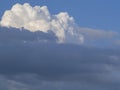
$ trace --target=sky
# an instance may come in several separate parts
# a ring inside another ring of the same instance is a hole
[[[119,21],[120,11],[118,10],[120,7],[119,5],[120,1],[116,0],[99,0],[78,0],[74,1],[62,0],[16,0],[1,0],[0,7],[0,89],[3,90],[119,90],[120,88],[120,35],[119,28],[120,30]]]
[[[0,7],[1,12],[0,13],[0,18],[3,14],[3,13],[6,9],[10,9],[12,5],[14,5],[16,3],[20,3],[22,4],[26,2],[30,3],[33,6],[38,5],[42,6],[43,5],[47,5],[52,14],[57,13],[61,11],[66,11],[72,16],[75,18],[77,24],[82,27],[86,27],[96,29],[113,30],[118,31],[119,33],[120,25],[119,27],[120,20],[119,15],[120,17],[120,10],[119,12],[120,4],[119,6],[120,1],[118,0],[99,0],[101,1],[94,0],[88,1],[90,0],[75,0],[74,2],[67,0],[49,0],[35,0],[37,1],[31,0],[1,0]]]

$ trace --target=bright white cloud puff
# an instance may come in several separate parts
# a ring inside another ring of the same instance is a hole
[[[22,5],[20,4],[16,4],[10,9],[12,10],[9,10],[5,11],[5,12],[2,18],[1,22],[1,26],[11,27],[18,28],[24,28],[31,31],[32,32],[39,31],[48,32],[49,30],[53,31],[58,38],[58,42],[61,43],[67,43],[65,42],[71,43],[75,43],[79,44],[83,43],[84,39],[82,35],[76,30],[76,26],[74,20],[74,18],[69,16],[70,15],[66,12],[60,12],[59,14],[55,15],[51,15],[47,7],[48,6],[41,6],[43,7],[37,6],[35,6],[33,7],[27,3],[26,3]]]

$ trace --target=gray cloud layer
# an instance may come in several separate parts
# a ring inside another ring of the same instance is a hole
[[[0,38],[0,84],[1,82],[0,87],[3,90],[11,90],[16,88],[18,90],[24,89],[27,90],[37,90],[41,89],[48,90],[74,90],[72,89],[81,90],[79,89],[86,90],[107,90],[107,89],[111,90],[115,90],[120,88],[119,83],[120,85],[120,71],[119,73],[120,65],[120,54],[119,50],[113,49],[109,49],[89,47],[71,44],[59,44],[55,43],[56,37],[53,36],[55,36],[51,31],[51,35],[50,33],[36,32],[32,33],[28,31],[25,30],[21,31],[11,28],[13,30],[10,30],[6,28],[1,28],[0,33],[1,33]]]
[[[27,30],[23,29],[20,30],[15,28],[10,28],[0,27],[0,44],[5,43],[18,43],[22,42],[20,43],[35,42],[57,42],[57,37],[55,35],[52,31],[48,31],[48,33],[45,33],[41,31],[31,32]]]

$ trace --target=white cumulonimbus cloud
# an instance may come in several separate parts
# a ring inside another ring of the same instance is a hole
[[[84,42],[84,38],[83,37],[78,31],[77,26],[74,21],[74,18],[69,16],[70,15],[66,12],[60,12],[59,14],[55,15],[51,15],[47,7],[48,6],[41,6],[43,7],[37,6],[32,7],[30,4],[26,3],[22,5],[17,3],[18,4],[13,5],[13,7],[9,10],[5,11],[5,12],[0,23],[1,26],[9,27],[20,28],[24,28],[32,32],[39,31],[45,32],[46,33],[50,30],[55,33],[56,37],[58,38],[58,42],[61,43],[75,43],[80,44]]]

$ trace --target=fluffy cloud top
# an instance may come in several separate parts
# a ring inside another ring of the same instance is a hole
[[[76,26],[74,22],[74,18],[69,16],[67,12],[62,12],[56,15],[52,15],[50,14],[48,9],[47,6],[41,6],[43,7],[38,6],[34,6],[34,7],[31,6],[27,3],[26,3],[22,5],[20,4],[16,4],[10,9],[12,10],[9,10],[5,11],[5,12],[2,18],[1,22],[1,26],[11,27],[18,28],[24,28],[33,32],[37,31],[48,32],[49,30],[53,31],[58,38],[59,41],[57,41],[61,43],[65,42],[74,43],[79,43],[79,44],[83,43],[84,39],[82,35],[76,30]]]

